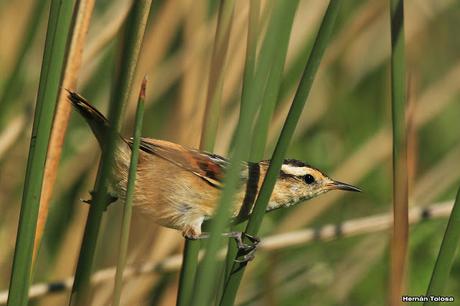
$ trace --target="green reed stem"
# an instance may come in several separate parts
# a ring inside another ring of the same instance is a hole
[[[457,251],[460,240],[460,187],[457,192],[456,198],[448,223],[444,236],[435,265],[427,292],[425,296],[440,296],[444,294],[446,286],[449,276],[455,255]],[[429,301],[424,303],[424,306],[433,305],[439,305],[439,302],[433,302]]]
[[[222,239],[221,234],[228,223],[231,205],[233,204],[235,193],[240,184],[241,163],[249,157],[249,148],[248,143],[250,142],[253,119],[259,107],[262,102],[259,95],[265,87],[270,69],[270,63],[275,55],[277,46],[281,23],[293,1],[276,1],[271,20],[267,32],[271,35],[266,35],[261,50],[258,61],[258,67],[255,73],[253,82],[247,93],[242,96],[240,117],[235,134],[234,149],[231,155],[229,168],[227,169],[223,188],[216,212],[210,224],[210,236],[204,258],[198,272],[197,279],[195,283],[194,293],[191,305],[197,306],[209,304],[216,281],[219,270],[217,266],[217,253]]]
[[[282,20],[280,25],[279,42],[270,66],[270,70],[267,82],[262,94],[262,99],[263,103],[259,112],[252,136],[252,143],[249,161],[257,162],[263,159],[268,132],[268,128],[275,108],[279,92],[284,64],[288,48],[290,35],[296,9],[298,5],[298,1],[291,1],[291,8],[286,16]],[[225,279],[228,279],[235,258],[237,254],[237,245],[230,241],[227,254],[227,266]],[[246,226],[245,222],[235,226],[233,231],[242,231]]]
[[[203,123],[203,133],[200,144],[200,149],[210,151],[214,148],[215,139],[217,134],[221,102],[226,60],[233,17],[234,7],[235,1],[231,0],[220,1],[218,19],[213,49],[207,94],[206,108]]]
[[[40,196],[44,172],[44,168],[54,112],[60,88],[61,76],[64,70],[67,54],[66,49],[72,17],[73,1],[63,1],[55,0],[51,3],[45,47],[35,112],[24,185],[16,244],[13,263],[13,267],[10,281],[8,306],[24,306],[28,304],[28,293],[32,272],[32,265],[33,247],[38,214]]]
[[[309,94],[312,84],[333,29],[336,17],[338,13],[340,2],[339,0],[331,0],[324,16],[311,53],[287,117],[279,138],[265,179],[255,205],[253,212],[250,216],[246,232],[251,235],[257,235],[259,229],[270,197],[278,176],[287,149]],[[237,291],[246,266],[247,265],[234,262],[232,272],[224,289],[224,293],[220,305],[227,306],[233,305],[235,300]]]
[[[218,23],[217,24],[212,56],[205,113],[200,144],[200,149],[209,152],[213,151],[218,128],[221,101],[224,75],[224,69],[226,60],[234,9],[234,0],[230,1],[221,1],[219,4]],[[194,240],[186,239],[183,254],[183,263],[181,267],[178,292],[176,305],[180,306],[184,306],[189,304],[193,294],[194,282],[198,265],[198,254],[202,243],[198,240]]]
[[[201,244],[200,240],[194,240],[186,239],[185,241],[183,255],[183,261],[180,272],[179,281],[179,285],[176,305],[180,306],[187,305],[190,301],[193,294],[194,282],[198,265],[198,257],[200,249]]]
[[[251,0],[250,5],[247,40],[247,44],[243,79],[242,100],[244,100],[248,93],[253,81],[256,61],[256,55],[258,38],[259,28],[260,0]],[[236,242],[229,240],[226,259],[226,265],[224,277],[224,281],[227,279],[232,267],[234,259],[238,251]],[[243,223],[233,226],[232,231],[243,231],[245,224]]]
[[[107,199],[110,179],[112,174],[112,167],[114,159],[114,151],[119,139],[119,131],[121,126],[123,110],[128,101],[132,83],[134,76],[145,31],[145,28],[151,4],[151,0],[134,1],[128,17],[125,23],[120,55],[117,68],[116,77],[113,88],[109,114],[109,119],[111,128],[106,142],[103,146],[100,169],[95,186],[95,196],[91,205],[86,225],[78,262],[70,302],[71,305],[88,305],[90,278],[95,256],[98,234],[103,213],[107,205]]]
[[[298,1],[293,1],[292,8],[287,17],[282,20],[279,43],[276,52],[276,56],[273,58],[272,65],[265,89],[263,93],[263,102],[256,123],[253,134],[253,143],[251,147],[250,161],[258,162],[264,158],[264,153],[267,140],[269,127],[279,94],[284,66],[288,48],[290,36],[296,10],[298,5]]]
[[[145,96],[146,86],[146,79],[144,79],[141,86],[135,118],[135,126],[130,164],[127,184],[126,199],[124,206],[122,221],[122,228],[121,230],[117,265],[115,279],[113,301],[113,305],[116,306],[120,305],[120,301],[123,281],[123,273],[126,262],[132,213],[132,205],[135,188],[135,184],[139,154],[140,138],[141,138]]]
[[[390,305],[400,305],[400,300],[404,284],[408,239],[408,185],[407,162],[407,143],[406,120],[405,111],[406,107],[405,84],[404,23],[404,11],[403,0],[390,0],[391,32],[391,88],[392,110],[393,136],[393,197],[394,225],[392,238],[391,251],[390,288]]]
[[[259,30],[260,1],[256,0],[251,0],[250,5],[249,19],[248,26],[247,45],[243,78],[242,90],[241,97],[241,103],[251,103],[250,94],[251,90],[254,86],[255,78],[255,70],[257,55],[258,36]],[[240,117],[243,110],[242,107],[240,111]]]
[[[277,46],[277,37],[279,26],[278,26],[284,11],[284,6],[283,1],[276,1],[278,10],[274,10],[275,17],[273,17],[276,22],[272,28],[274,29],[264,42],[261,53],[259,57],[259,68],[254,76],[253,85],[248,90],[247,95],[243,94],[239,121],[236,129],[232,153],[230,159],[230,164],[227,170],[223,188],[216,212],[210,224],[210,236],[204,257],[198,272],[191,305],[208,305],[214,290],[217,278],[217,274],[219,270],[217,266],[217,256],[222,240],[222,233],[224,229],[228,224],[230,209],[233,202],[236,191],[240,184],[241,163],[249,157],[249,147],[247,144],[250,142],[253,119],[261,103],[257,96],[263,89],[266,83],[270,65],[269,64],[273,57]]]

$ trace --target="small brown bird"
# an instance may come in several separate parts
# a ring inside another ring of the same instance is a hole
[[[218,155],[191,149],[170,142],[143,137],[141,140],[133,207],[149,216],[158,224],[181,231],[185,238],[196,239],[206,236],[201,229],[202,223],[213,216],[221,191],[223,178],[229,161]],[[297,160],[287,159],[283,164],[266,211],[294,205],[332,190],[361,191],[356,187],[333,180],[317,169]],[[234,221],[242,221],[250,215],[253,203],[257,196],[270,163],[269,159],[256,163],[244,163],[241,174],[241,185],[232,209]],[[69,92],[69,99],[78,112],[82,115],[90,126],[101,146],[109,126],[107,119],[96,109],[77,93]],[[132,141],[121,136],[115,154],[114,188],[120,198],[125,199]],[[242,237],[234,237],[241,241]]]

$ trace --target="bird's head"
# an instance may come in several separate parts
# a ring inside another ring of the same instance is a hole
[[[307,200],[332,190],[341,190],[359,192],[362,190],[354,186],[334,180],[330,178],[319,170],[302,162],[297,160],[290,159],[284,161],[281,169],[279,178],[276,184],[270,203],[273,209],[280,207],[290,206],[299,202]]]

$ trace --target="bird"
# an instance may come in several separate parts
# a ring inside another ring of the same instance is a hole
[[[150,218],[159,225],[180,231],[186,239],[200,239],[208,237],[208,233],[202,232],[202,223],[213,216],[222,190],[225,173],[229,165],[229,160],[219,155],[185,147],[175,143],[163,140],[141,137],[133,200],[133,208]],[[283,163],[267,208],[267,212],[295,205],[333,190],[361,191],[358,187],[332,179],[318,169],[301,161],[293,159],[285,159]],[[232,223],[238,223],[247,219],[252,212],[252,208],[270,164],[270,160],[263,160],[259,162],[243,162],[239,187],[231,210]],[[133,140],[119,135],[115,146],[112,185],[118,198],[125,199],[126,195],[128,173]],[[103,114],[76,92],[68,91],[68,99],[81,116],[85,119],[102,148],[110,126]],[[242,242],[242,233],[230,232],[226,236],[236,238],[239,249],[252,249]],[[250,241],[257,245],[259,238],[247,235]]]

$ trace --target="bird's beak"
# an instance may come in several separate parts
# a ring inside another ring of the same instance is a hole
[[[333,182],[327,185],[330,190],[340,190],[357,192],[361,192],[362,190],[352,185],[345,183],[337,181],[331,181]]]

